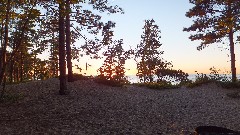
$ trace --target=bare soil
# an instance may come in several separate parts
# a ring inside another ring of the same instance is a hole
[[[147,134],[180,135],[178,134],[188,135],[194,132],[194,129],[198,126],[208,125],[224,127],[234,130],[240,130],[240,100],[228,97],[227,94],[237,90],[228,90],[218,87],[214,84],[205,85],[191,89],[185,88],[162,90],[153,90],[142,87],[133,86],[133,85],[121,87],[111,87],[95,83],[93,80],[84,80],[68,83],[69,95],[58,95],[59,85],[59,80],[55,78],[44,81],[37,81],[7,86],[7,92],[14,94],[21,94],[24,98],[13,103],[0,103],[0,134],[76,134],[80,135],[99,134],[130,134],[143,135]]]

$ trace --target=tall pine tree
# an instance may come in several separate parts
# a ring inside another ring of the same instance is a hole
[[[59,76],[60,82],[60,87],[59,94],[61,95],[65,95],[66,93],[67,88],[66,79],[66,70],[65,55],[66,57],[65,52],[65,30],[64,32],[65,28],[64,17],[65,19],[64,15],[65,5],[64,7],[64,3],[63,1],[59,3],[59,62],[60,78]]]
[[[183,31],[192,32],[196,32],[189,37],[192,41],[197,40],[202,40],[201,44],[197,47],[198,50],[202,50],[210,44],[215,43],[219,43],[223,42],[223,40],[228,38],[230,50],[231,59],[231,63],[232,81],[235,82],[236,80],[236,74],[235,57],[234,44],[235,38],[234,40],[234,35],[240,28],[239,22],[240,10],[240,1],[238,0],[189,0],[190,3],[194,5],[194,7],[187,12],[186,16],[190,18],[193,18],[194,20],[193,24],[189,27],[188,28],[184,28]]]
[[[137,49],[135,53],[135,59],[137,62],[137,67],[138,71],[137,75],[144,83],[147,81],[153,82],[153,76],[155,75],[155,71],[157,67],[161,62],[162,64],[165,63],[160,61],[163,61],[160,55],[164,53],[160,49],[161,45],[162,45],[159,40],[162,37],[158,34],[160,33],[159,27],[156,25],[154,20],[153,19],[151,20],[147,20],[145,21],[145,25],[143,28],[144,31],[142,36],[141,37],[142,39],[140,43],[137,47]]]

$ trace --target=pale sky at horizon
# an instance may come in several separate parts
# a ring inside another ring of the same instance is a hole
[[[189,27],[192,23],[192,19],[185,17],[185,13],[192,7],[188,0],[131,0],[115,0],[110,2],[113,5],[118,5],[124,9],[125,14],[117,14],[108,16],[104,14],[103,19],[112,21],[116,22],[116,27],[114,30],[115,35],[115,39],[123,39],[125,44],[125,48],[128,48],[130,44],[132,48],[135,48],[140,42],[143,31],[142,29],[144,25],[144,20],[149,19],[154,19],[159,27],[161,31],[161,37],[160,42],[163,44],[161,48],[165,52],[163,58],[168,61],[172,61],[173,66],[174,64],[174,69],[180,69],[188,73],[195,73],[196,70],[200,73],[209,73],[209,68],[213,66],[224,71],[230,71],[230,59],[228,50],[220,49],[224,45],[219,45],[213,44],[201,51],[197,51],[196,47],[201,43],[198,41],[190,41],[189,37],[190,33],[182,31],[184,27]],[[89,67],[87,74],[92,74],[96,75],[97,74],[96,70],[103,64],[98,60],[92,60],[86,59],[82,61],[81,65],[85,66],[85,61],[94,66]],[[126,63],[126,69],[132,68],[129,72],[127,70],[127,75],[137,73],[135,61],[131,60]],[[240,60],[238,59],[240,54],[240,50],[239,43],[235,44],[236,63],[237,73],[240,73],[238,69],[240,68]],[[81,72],[84,73],[85,71]]]

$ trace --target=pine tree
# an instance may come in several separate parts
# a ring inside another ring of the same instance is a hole
[[[143,28],[144,31],[142,36],[141,37],[142,39],[140,43],[137,47],[137,49],[135,53],[135,59],[137,62],[137,67],[138,71],[137,76],[144,82],[148,81],[152,82],[153,81],[153,77],[156,69],[159,64],[162,64],[163,59],[161,58],[161,54],[163,54],[163,51],[160,50],[161,45],[162,45],[159,40],[162,37],[158,34],[160,33],[159,27],[156,25],[154,20],[153,19],[151,20],[147,20],[145,21],[145,25]]]
[[[210,44],[215,43],[222,43],[225,38],[228,38],[229,42],[231,61],[232,81],[235,82],[236,80],[236,69],[235,62],[234,39],[234,35],[240,28],[239,24],[240,8],[240,1],[238,0],[210,0],[212,1],[206,0],[189,0],[190,3],[194,5],[194,7],[187,12],[186,16],[190,18],[193,18],[194,20],[193,24],[189,27],[188,28],[184,28],[183,31],[192,32],[196,32],[189,37],[192,41],[197,40],[202,40],[201,44],[197,48],[198,50],[202,50]]]
[[[4,89],[5,85],[5,78],[6,62],[6,55],[7,51],[6,49],[8,45],[8,37],[9,31],[8,33],[9,19],[10,21],[9,17],[10,7],[11,1],[9,0],[7,0],[7,6],[6,10],[7,10],[5,15],[6,15],[5,19],[4,32],[4,42],[1,47],[1,54],[0,58],[1,57],[0,61],[1,59],[0,64],[1,62],[0,66],[1,64],[0,75],[0,85],[3,85],[3,88],[0,94],[0,98],[2,98],[4,94],[5,90],[4,91],[5,87]]]
[[[65,2],[66,6],[66,30],[65,28],[66,32],[66,46],[67,60],[68,76],[68,82],[72,82],[74,81],[73,78],[72,63],[71,59],[72,61],[71,45],[71,38],[70,23],[70,15],[71,11],[70,4],[70,0],[66,0],[66,4]]]
[[[64,17],[65,19],[64,15],[65,5],[64,7],[64,2],[60,2],[59,5],[59,62],[60,78],[59,76],[60,82],[60,88],[59,93],[60,95],[64,95],[68,92],[66,92],[67,88],[66,79],[66,71],[65,54],[65,31],[64,33],[65,28]]]
[[[118,83],[125,83],[127,79],[126,80],[125,71],[125,63],[127,59],[129,59],[131,54],[133,54],[133,51],[131,50],[125,51],[123,48],[123,40],[121,39],[122,40],[113,41],[113,43],[109,45],[107,51],[106,51],[102,54],[106,57],[103,64],[98,70],[100,73],[99,77],[104,80],[109,80]]]
[[[26,3],[23,1],[4,0],[0,2],[0,9],[2,9],[6,8],[6,12],[0,12],[1,17],[0,18],[1,22],[5,24],[3,26],[2,24],[1,36],[1,40],[3,52],[1,57],[3,61],[1,68],[0,75],[0,83],[3,84],[3,88],[1,96],[2,94],[3,96],[6,77],[6,75],[10,76],[10,78],[11,78],[13,71],[12,71],[14,67],[14,61],[17,55],[22,54],[22,58],[20,59],[21,63],[20,64],[24,63],[23,59],[23,55],[27,54],[26,53],[24,49],[28,47],[30,41],[30,36],[34,33],[32,29],[31,29],[35,20],[39,13],[37,9],[33,8],[36,6],[36,1],[33,1]],[[21,69],[22,75],[24,75],[23,70],[24,69],[23,65],[20,65]],[[2,29],[5,28],[5,31]],[[25,36],[28,35],[27,37]]]

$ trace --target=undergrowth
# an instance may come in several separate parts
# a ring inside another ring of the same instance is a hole
[[[14,94],[10,93],[6,93],[1,97],[0,98],[0,103],[11,103],[16,102],[24,98],[25,97],[21,94]]]
[[[228,89],[232,89],[236,88],[239,89],[240,87],[240,81],[234,82],[229,81],[225,82],[217,82],[217,84],[221,86],[223,88]]]
[[[74,81],[83,80],[87,80],[93,78],[92,76],[85,76],[81,74],[73,74],[73,79]]]
[[[210,75],[208,75],[201,73],[202,74],[197,73],[196,78],[196,80],[190,83],[186,84],[187,87],[191,88],[199,86],[203,85],[201,84],[215,83],[219,86],[221,86],[223,88],[229,89],[236,88],[240,88],[240,83],[238,79],[236,82],[232,82],[230,78],[228,78],[226,74],[222,74],[222,75],[217,72],[221,70],[215,70],[217,69],[213,67],[211,68],[210,69]]]
[[[109,79],[103,76],[97,76],[97,78],[96,76],[94,80],[96,80],[94,81],[100,84],[102,84],[114,87],[121,87],[125,85],[129,85],[131,83],[125,78],[120,79],[122,80],[118,80],[113,78]]]
[[[203,84],[207,84],[215,81],[213,80],[205,74],[197,74],[196,79],[195,81],[187,83],[186,86],[186,87],[191,88],[197,87],[202,85]]]
[[[169,82],[165,81],[161,81],[163,82],[155,82],[141,83],[135,83],[135,85],[142,87],[146,87],[152,89],[156,89],[160,90],[165,89],[171,89],[178,88],[181,86],[179,85],[174,85]]]

